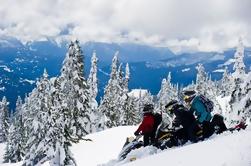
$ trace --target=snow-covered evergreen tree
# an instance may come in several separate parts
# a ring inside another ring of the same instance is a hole
[[[124,84],[124,74],[122,66],[122,63],[120,63],[117,73],[117,77],[119,85],[119,88],[120,86],[123,90]]]
[[[100,119],[99,127],[100,126],[102,126],[103,130],[105,128],[109,128],[121,125],[126,125],[130,123],[131,124],[128,120],[129,115],[133,115],[132,111],[134,111],[134,109],[132,110],[134,104],[134,100],[129,97],[128,94],[128,85],[130,77],[130,73],[129,66],[127,63],[125,70],[125,75],[121,63],[118,67],[119,62],[118,59],[118,52],[116,52],[113,58],[111,66],[111,71],[110,78],[106,87],[105,86],[104,96],[99,107]],[[103,124],[100,123],[102,122]]]
[[[5,95],[2,99],[1,103],[0,104],[0,143],[2,142],[6,142],[7,140],[8,133],[9,127],[9,111],[8,107],[9,103],[6,98]]]
[[[83,137],[91,131],[90,112],[91,112],[90,99],[91,99],[87,83],[84,77],[84,67],[82,53],[78,41],[70,44],[68,52],[64,61],[61,71],[61,76],[57,78],[53,78],[49,81],[45,72],[42,79],[37,84],[37,88],[35,88],[26,100],[25,104],[23,105],[23,109],[25,109],[25,116],[34,118],[26,118],[25,122],[26,126],[28,124],[32,126],[31,128],[26,127],[28,132],[29,130],[27,145],[27,151],[28,151],[24,165],[29,165],[40,164],[49,160],[50,165],[77,165],[69,149],[72,143],[76,143],[83,139]],[[31,112],[31,107],[33,111]]]
[[[140,89],[138,93],[139,93],[136,98],[137,98],[136,103],[137,107],[136,108],[138,111],[141,117],[142,117],[143,114],[142,114],[144,106],[147,104],[154,104],[153,100],[153,96],[151,94],[148,90],[144,90]]]
[[[45,142],[47,138],[46,137],[47,132],[50,128],[50,122],[52,105],[51,92],[51,84],[48,78],[48,74],[47,74],[46,70],[45,70],[42,78],[38,81],[36,89],[37,89],[37,94],[36,98],[37,102],[35,106],[33,111],[36,112],[36,113],[32,120],[32,126],[30,132],[28,136],[28,140],[26,145],[27,151],[25,164],[28,165],[32,165],[37,164],[45,160],[43,159],[47,157],[47,149],[45,149],[45,146],[40,146],[41,142]]]
[[[230,104],[230,107],[228,107],[227,114],[226,116],[228,117],[227,120],[229,125],[235,125],[239,123],[244,117],[245,119],[244,114],[247,114],[246,109],[245,109],[242,107],[247,104],[245,104],[243,103],[246,97],[245,97],[248,93],[246,89],[249,85],[247,80],[248,80],[249,73],[248,76],[247,76],[245,72],[245,66],[243,61],[244,55],[244,47],[241,37],[239,40],[239,44],[235,53],[235,54],[234,73],[232,74],[233,86],[233,87],[229,104]],[[243,106],[239,106],[241,102],[244,105]]]
[[[10,127],[8,136],[6,149],[4,157],[4,162],[9,162],[13,163],[18,162],[22,160],[25,154],[25,145],[24,138],[25,136],[23,123],[22,108],[22,100],[20,96],[18,96],[18,98],[16,102],[16,108],[13,120],[13,122]]]
[[[206,85],[207,87],[207,75],[205,71],[204,66],[202,64],[198,64],[197,68],[196,66],[197,72],[196,81],[196,85],[195,90],[199,93],[205,95],[207,89]]]
[[[129,90],[128,91],[128,87],[130,78],[130,70],[128,62],[126,65],[125,72],[124,86],[124,90],[125,90],[127,94]]]
[[[205,85],[206,89],[206,92],[204,92],[205,96],[211,100],[211,102],[212,100],[214,104],[214,108],[213,113],[216,114],[214,113],[222,114],[222,109],[220,104],[217,99],[217,83],[211,80],[211,75],[208,79],[207,77],[206,87]]]
[[[123,109],[124,110],[122,115],[121,118],[122,116],[121,123],[123,125],[135,125],[139,124],[140,120],[141,120],[139,115],[139,111],[137,109],[137,104],[136,106],[137,102],[135,101],[137,101],[135,97],[131,96],[129,96],[127,95]]]
[[[227,66],[224,71],[222,79],[220,80],[220,84],[219,88],[221,92],[222,97],[229,96],[231,94],[232,90],[232,85],[233,87],[232,82],[232,78],[228,71],[228,70]]]
[[[119,100],[120,98],[121,106],[120,104],[121,108],[120,124],[123,125],[137,125],[140,121],[139,110],[137,110],[137,101],[135,97],[134,96],[130,96],[128,93],[129,90],[128,85],[130,78],[130,72],[129,65],[127,62],[125,70],[125,76],[123,76],[123,74],[119,74],[119,79],[122,80],[121,87],[121,94]],[[119,67],[119,73],[123,73],[122,72]],[[122,75],[122,77],[120,76]]]
[[[229,126],[233,126],[241,122],[242,121],[248,121],[250,124],[251,111],[250,113],[251,107],[251,71],[247,76],[246,78],[242,84],[237,83],[235,84],[239,86],[236,86],[231,96],[230,103],[230,107],[227,113],[227,119],[226,119]]]
[[[235,78],[241,78],[245,73],[245,65],[243,60],[244,56],[244,47],[243,42],[241,37],[239,40],[239,43],[236,51],[234,56],[235,60],[233,68],[234,71],[233,76]]]
[[[88,79],[87,81],[89,86],[90,91],[90,95],[93,101],[94,99],[95,101],[98,92],[98,86],[97,71],[97,67],[98,59],[95,52],[94,52],[92,56],[91,63],[91,67]],[[97,107],[97,105],[94,106]]]
[[[50,121],[51,126],[49,131],[48,131],[46,135],[48,141],[49,140],[45,146],[49,147],[48,148],[48,157],[50,160],[50,165],[54,166],[61,165],[72,165],[72,166],[76,165],[76,163],[71,152],[69,148],[72,144],[72,142],[74,142],[79,141],[75,139],[72,141],[71,136],[69,130],[69,121],[70,116],[68,108],[67,102],[65,99],[68,95],[62,92],[61,91],[61,85],[58,77],[57,79],[52,80],[53,88],[51,94],[52,92],[52,103],[53,103]]]
[[[161,88],[158,94],[157,95],[158,103],[158,107],[157,105],[158,110],[163,110],[165,109],[165,105],[171,101],[172,100],[178,100],[178,89],[177,89],[178,87],[172,84],[171,83],[171,73],[169,72],[167,79],[163,79],[161,84]]]
[[[120,75],[121,75],[121,67],[118,71],[118,52],[116,52],[114,56],[112,61],[110,78],[106,87],[105,88],[104,92],[104,96],[99,107],[99,111],[102,115],[103,113],[102,120],[102,121],[105,120],[104,125],[101,125],[101,126],[110,128],[113,127],[120,125],[120,117],[121,109],[120,111],[121,105],[124,103],[120,103],[121,94],[122,88],[121,90],[122,79]]]
[[[59,79],[60,85],[61,85],[60,89],[61,93],[68,94],[62,99],[67,105],[67,109],[64,114],[67,116],[67,121],[66,125],[70,136],[69,137],[72,141],[77,142],[85,135],[91,132],[91,121],[90,123],[91,108],[90,101],[91,101],[89,89],[88,88],[86,79],[84,77],[84,70],[83,55],[78,41],[74,41],[76,42],[70,44],[68,52],[64,61],[63,66],[61,70],[61,75]]]
[[[94,132],[96,131],[98,127],[97,126],[99,122],[98,108],[98,104],[96,100],[96,98],[98,91],[98,84],[97,71],[97,67],[98,59],[96,55],[96,52],[93,52],[92,58],[91,61],[91,67],[89,75],[87,82],[89,87],[91,100],[91,109],[92,109],[90,118],[91,118],[90,120],[92,124],[92,128],[91,131]]]

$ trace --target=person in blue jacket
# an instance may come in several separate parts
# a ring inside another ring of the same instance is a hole
[[[185,95],[184,100],[189,107],[189,111],[193,112],[196,115],[197,119],[198,122],[203,129],[203,137],[206,138],[210,137],[213,133],[213,128],[210,123],[210,121],[212,118],[211,112],[209,112],[206,110],[206,106],[204,104],[200,99],[200,97],[198,94],[197,96],[195,92],[191,95]]]

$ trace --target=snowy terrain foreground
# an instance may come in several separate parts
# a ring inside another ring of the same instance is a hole
[[[130,162],[117,162],[116,160],[127,136],[131,136],[136,127],[134,125],[129,127],[119,127],[88,135],[86,138],[89,138],[93,140],[92,142],[82,142],[73,146],[72,151],[79,166],[87,166],[106,165],[104,166],[120,165],[124,164],[130,166],[154,166],[152,165],[164,166],[168,165],[173,166],[240,166],[251,166],[251,128],[244,131],[236,132],[232,133],[228,132],[221,135],[215,135],[206,141],[193,144],[188,144],[182,147],[178,147],[161,151],[151,147],[144,148],[134,151],[131,155],[141,156],[136,161]],[[0,162],[2,162],[2,157],[4,149],[4,145],[0,143]],[[17,166],[22,164],[0,164],[4,166]],[[149,153],[156,153],[150,156]]]

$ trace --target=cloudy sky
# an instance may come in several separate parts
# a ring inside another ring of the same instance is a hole
[[[239,36],[243,37],[245,46],[251,46],[251,0],[0,0],[0,35],[15,36],[23,41],[38,40],[42,40],[48,37],[58,39],[56,40],[78,38],[81,42],[90,41],[115,42],[134,42],[160,46],[167,46],[176,52],[193,51],[218,51],[236,46]]]

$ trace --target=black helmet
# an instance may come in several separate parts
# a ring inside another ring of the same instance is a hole
[[[175,105],[176,106],[178,103],[178,101],[177,100],[172,100],[164,107],[166,108],[168,112],[173,113],[173,109]]]
[[[154,108],[153,104],[146,104],[143,109],[143,113],[149,113],[153,112]]]
[[[184,94],[183,99],[186,103],[190,103],[192,100],[196,95],[196,91],[192,90],[187,90],[183,92],[183,96]]]
[[[192,90],[185,90],[184,92],[183,90],[183,95],[186,96],[192,96],[196,94],[196,91]]]

